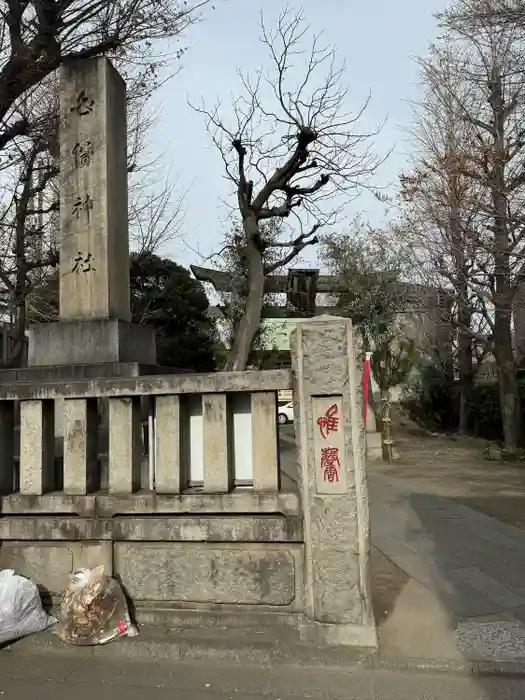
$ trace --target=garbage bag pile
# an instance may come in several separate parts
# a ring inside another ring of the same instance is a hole
[[[40,594],[36,585],[28,579],[18,575],[11,569],[0,570],[0,644],[11,642],[23,637],[46,629],[57,622],[55,618],[48,615],[43,608]]]
[[[56,629],[57,635],[64,641],[77,645],[100,645],[122,636],[135,636],[138,632],[131,622],[126,598],[118,582],[105,574],[103,566],[95,569],[79,569],[70,578],[69,584],[63,594],[61,604],[61,619]],[[34,633],[43,631],[57,623],[56,619],[48,615],[43,608],[39,590],[31,580],[17,574],[11,569],[0,570],[0,645],[10,642]]]
[[[55,632],[62,640],[79,646],[100,645],[122,636],[136,636],[138,632],[131,622],[125,596],[118,582],[105,574],[103,566],[95,569],[79,569],[71,576],[69,585],[63,595],[61,603],[61,620]]]

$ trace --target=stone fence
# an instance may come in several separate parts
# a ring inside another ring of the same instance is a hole
[[[362,404],[350,321],[321,317],[299,323],[292,342],[293,371],[274,371],[160,376],[36,383],[16,382],[0,386],[0,567],[12,567],[31,577],[54,597],[61,592],[73,568],[103,564],[108,572],[119,577],[136,606],[138,622],[191,624],[191,613],[287,615],[298,624],[303,637],[334,643],[374,646],[376,642],[368,580],[369,531]],[[296,444],[286,488],[281,485],[279,434],[277,422],[277,392],[294,389]],[[99,441],[101,437],[100,402],[107,402],[107,464],[104,468]],[[57,450],[55,418],[58,403],[63,414],[63,450]],[[141,426],[148,415],[150,450],[145,461]]]
[[[40,496],[57,490],[55,459],[55,402],[60,401],[63,412],[63,494],[82,495],[100,491],[102,484],[98,445],[99,433],[99,413],[96,400],[107,399],[109,407],[108,490],[110,494],[134,494],[143,486],[141,463],[143,444],[141,429],[144,413],[143,399],[148,396],[154,429],[153,481],[150,485],[151,494],[178,494],[192,488],[208,494],[230,492],[235,485],[251,486],[254,493],[275,493],[279,491],[279,457],[276,406],[277,391],[292,388],[292,373],[287,371],[199,374],[63,382],[19,383],[0,386],[1,438],[4,455],[12,455],[16,453],[14,424],[16,403],[20,401],[19,480],[6,468],[2,474],[3,493],[14,490],[18,480],[20,495]]]

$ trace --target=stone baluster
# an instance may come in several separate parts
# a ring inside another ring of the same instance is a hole
[[[92,399],[65,399],[64,404],[64,493],[83,495],[100,489],[100,482],[98,460],[98,414],[96,400]]]
[[[253,480],[253,491],[263,493],[274,493],[279,491],[280,487],[279,454],[279,436],[277,422],[276,392],[258,392],[251,395],[252,456]]]
[[[111,493],[125,494],[132,493],[140,489],[141,483],[141,454],[142,450],[141,431],[141,414],[140,397],[109,398],[109,489]]]
[[[54,412],[54,402],[46,400],[29,400],[21,402],[20,409],[20,493],[28,495],[41,495],[53,490],[55,483],[54,463],[55,455]]]
[[[226,394],[202,394],[203,444],[204,493],[227,493],[231,490],[232,484],[231,462],[229,458],[227,402]]]
[[[169,395],[167,396],[157,396],[155,404],[156,427],[155,482],[155,491],[163,494],[179,494],[182,488],[181,469],[181,441],[180,418],[180,400],[178,395]]]

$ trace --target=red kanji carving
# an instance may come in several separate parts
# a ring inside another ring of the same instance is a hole
[[[339,476],[337,468],[334,466],[330,466],[332,467],[327,467],[324,471],[324,482],[328,481],[329,483],[338,482],[339,480]]]
[[[325,414],[317,419],[317,424],[320,429],[321,436],[326,439],[329,434],[338,430],[339,421],[337,404],[334,404],[327,410]]]
[[[321,468],[323,469],[334,466],[340,468],[339,447],[326,447],[321,449]]]
[[[340,459],[339,454],[339,448],[335,447],[326,447],[321,449],[321,468],[324,473],[324,481],[328,481],[329,483],[338,482],[339,480]]]

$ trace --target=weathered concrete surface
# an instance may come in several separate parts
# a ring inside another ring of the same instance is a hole
[[[36,324],[29,328],[28,366],[46,366],[136,361],[154,365],[156,361],[155,332],[150,328],[132,325],[130,307],[126,105],[126,83],[106,57],[100,57],[66,62],[60,69],[60,266],[59,278],[60,300],[60,323]]]
[[[374,619],[371,605],[369,575],[369,526],[364,427],[362,417],[362,389],[358,381],[352,324],[348,319],[321,317],[298,323],[291,340],[296,383],[294,390],[296,431],[299,453],[299,478],[305,522],[306,586],[307,615],[320,639],[333,643],[361,643],[375,645]],[[338,423],[321,436],[331,453],[335,450],[330,434],[344,435],[337,453],[336,474],[324,472],[324,478],[319,476],[323,451],[318,447],[321,417],[314,413],[314,405],[321,405],[324,396],[327,410],[337,410]],[[310,636],[313,630],[305,628],[305,634]]]
[[[251,395],[252,447],[253,485],[254,491],[260,493],[274,493],[280,491],[279,444],[275,437],[279,435],[277,423],[277,397],[275,392],[259,392]]]
[[[351,663],[342,668],[323,668],[314,663],[312,668],[289,666],[274,663],[270,665],[217,664],[201,659],[181,661],[180,655],[157,662],[153,659],[141,661],[134,656],[114,658],[115,645],[104,648],[110,658],[104,658],[101,654],[77,655],[71,658],[19,657],[9,652],[0,654],[1,689],[6,698],[21,697],[31,700],[69,700],[73,696],[79,700],[90,700],[95,697],[105,700],[141,700],[146,696],[159,700],[248,700],[255,698],[313,698],[317,700],[420,700],[521,700],[523,696],[523,680],[428,674],[414,674],[384,670],[370,670]]]
[[[233,476],[231,469],[231,464],[228,458],[228,427],[227,398],[225,394],[204,394],[202,398],[203,444],[203,489],[209,493],[226,493],[231,489]]]
[[[60,76],[60,153],[61,167],[60,210],[61,239],[60,244],[60,321],[80,321],[112,318],[130,322],[127,161],[126,97],[126,84],[107,58],[101,57],[63,64]]]
[[[40,495],[55,489],[54,460],[54,450],[55,446],[54,431],[54,405],[52,401],[35,401],[31,400],[22,402],[20,409],[20,493],[27,495]]]
[[[250,605],[291,606],[298,596],[302,597],[300,574],[302,562],[299,551],[294,554],[291,549],[266,546],[201,545],[203,546],[173,544],[117,543],[114,554],[115,570],[125,583],[127,590],[134,600]]]
[[[11,568],[32,580],[49,594],[57,596],[61,595],[68,583],[68,578],[71,573],[78,568],[92,568],[103,564],[107,573],[112,573],[112,562],[111,543],[51,543],[3,542],[0,551],[0,568]]]
[[[34,384],[46,382],[61,382],[73,380],[98,379],[106,377],[111,379],[125,377],[125,378],[163,374],[188,374],[187,371],[155,365],[151,365],[135,362],[111,362],[111,363],[63,365],[4,369],[0,369],[0,386],[17,382],[30,382]]]
[[[106,398],[110,396],[136,396],[182,394],[203,394],[237,392],[278,391],[293,388],[292,373],[287,370],[268,370],[225,373],[195,374],[167,374],[163,376],[120,377],[108,379],[97,378],[81,380],[54,381],[51,375],[47,381],[27,381],[23,383],[7,382],[0,384],[0,400],[18,399],[22,400],[62,398]]]
[[[155,417],[157,429],[155,464],[155,491],[160,494],[179,494],[182,489],[181,452],[181,436],[180,403],[179,395],[157,397],[155,404]]]
[[[30,367],[91,364],[124,363],[133,362],[156,365],[156,345],[154,328],[134,324],[118,319],[91,319],[84,321],[77,321],[35,324],[30,326],[30,341],[28,355],[28,363]]]
[[[124,494],[132,493],[140,489],[141,483],[141,411],[140,400],[136,397],[129,397],[115,398],[111,397],[109,403],[109,493]]]
[[[65,587],[69,575],[75,568],[105,564],[106,570],[118,573],[134,598],[167,603],[183,601],[291,606],[302,611],[304,597],[302,577],[302,518],[271,515],[249,516],[237,513],[235,517],[221,517],[220,512],[216,515],[141,516],[139,512],[133,517],[70,517],[48,515],[32,517],[4,516],[0,521],[0,539],[4,540],[0,553],[0,567],[17,569],[53,594],[59,594]],[[238,504],[231,495],[217,498],[220,508],[248,508],[252,501],[245,497]],[[95,514],[97,497],[64,497],[57,499],[58,505],[69,502],[71,509],[80,501],[89,500]],[[203,498],[180,497],[186,511],[193,504],[205,508],[211,497]],[[118,509],[120,500],[105,496],[109,503],[108,514]],[[262,496],[253,500],[263,507],[266,502]],[[278,503],[280,499],[274,497],[269,503]],[[155,504],[162,511],[164,502]]]
[[[132,517],[124,517],[102,518],[104,517],[82,518],[67,516],[54,516],[39,517],[11,516],[0,519],[0,540],[9,541],[73,541],[101,540],[108,541],[193,542],[301,542],[303,537],[302,519],[268,515],[255,516],[239,515],[235,517],[225,516],[182,516],[175,518],[171,516],[138,516]]]
[[[47,494],[39,497],[25,496],[18,493],[3,497],[0,501],[2,515],[14,515],[22,513],[29,515],[73,514],[85,517],[97,516],[110,518],[117,514],[127,515],[154,514],[174,515],[195,514],[258,514],[271,513],[297,517],[302,514],[298,494],[294,492],[284,492],[272,494],[257,494],[240,488],[228,494],[217,494],[187,493],[175,496],[152,493],[140,493],[121,496],[115,494],[99,493],[81,497],[59,493],[55,494]]]
[[[100,478],[99,467],[97,459],[98,455],[98,416],[96,400],[76,399],[64,400],[64,448],[63,453],[64,493],[84,495],[100,488]]]
[[[374,432],[366,431],[367,453],[368,459],[373,461],[378,460],[382,460],[382,437],[380,432]]]
[[[264,698],[312,698],[326,700],[522,700],[525,679],[472,675],[467,668],[463,674],[443,673],[418,673],[380,666],[371,668],[365,664],[367,660],[354,650],[333,648],[329,650],[310,645],[291,644],[289,635],[258,634],[254,631],[228,638],[221,629],[214,637],[193,633],[175,633],[153,636],[143,629],[139,637],[96,648],[77,648],[63,645],[51,634],[37,635],[0,652],[0,689],[7,698],[16,694],[29,700],[68,700],[72,697],[88,700],[94,696],[109,700],[141,700],[146,695],[163,700],[220,700]]]

